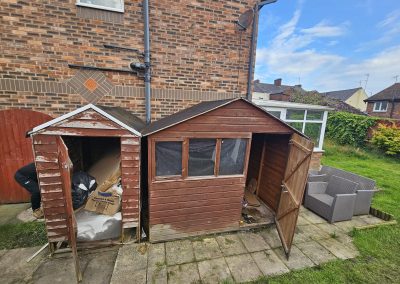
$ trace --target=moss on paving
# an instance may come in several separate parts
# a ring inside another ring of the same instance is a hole
[[[354,243],[360,252],[360,256],[355,259],[343,261],[338,260],[315,267],[293,272],[275,277],[263,277],[253,283],[400,283],[400,224],[391,226],[379,227],[353,232]],[[357,149],[352,147],[336,145],[328,140],[325,144],[325,152],[323,158],[323,164],[347,170],[376,180],[377,186],[381,191],[375,194],[373,201],[373,207],[394,215],[398,223],[400,219],[400,160],[393,158],[386,157],[382,154],[370,149]]]
[[[0,249],[11,249],[23,247],[29,247],[41,245],[45,244],[47,241],[45,226],[43,222],[29,222],[25,223],[7,224],[0,226]]]

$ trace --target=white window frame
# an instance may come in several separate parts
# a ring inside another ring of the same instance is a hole
[[[317,123],[322,124],[320,133],[319,142],[317,146],[316,144],[313,151],[317,151],[321,152],[322,151],[326,127],[328,115],[328,111],[324,110],[314,109],[306,110],[308,109],[288,108],[263,107],[268,111],[279,111],[281,112],[280,117],[281,120],[288,123],[293,122],[298,122],[302,123],[302,128],[301,132],[304,133],[305,129],[306,123]],[[290,119],[286,119],[287,109],[294,110],[299,110],[304,111],[304,115],[303,119],[299,120]],[[307,112],[310,111],[319,111],[323,112],[323,116],[322,120],[307,120]]]
[[[87,3],[81,2],[81,0],[76,0],[76,5],[79,6],[92,8],[104,10],[116,12],[124,12],[124,0],[118,0],[121,2],[122,6],[122,8],[121,9],[115,8],[99,5]]]
[[[387,101],[376,101],[375,103],[374,101],[373,112],[387,112],[389,102]],[[384,110],[382,107],[383,102],[386,102],[386,107]]]

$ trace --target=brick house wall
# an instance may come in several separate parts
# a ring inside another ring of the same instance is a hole
[[[111,44],[143,50],[143,21],[141,1],[124,0],[125,12],[121,13],[75,6],[76,0],[33,1],[3,0],[0,3],[0,38],[1,42],[0,63],[0,109],[17,108],[27,108],[47,113],[54,116],[68,112],[88,102],[107,105],[121,106],[137,113],[144,118],[144,85],[142,77],[123,72],[110,72],[88,71],[68,68],[69,64],[128,69],[130,62],[142,62],[141,55],[127,51],[118,51],[105,48],[103,44]],[[152,72],[152,118],[157,119],[204,100],[213,100],[244,96],[246,92],[247,75],[251,30],[241,31],[235,23],[240,14],[254,5],[255,0],[202,1],[198,0],[184,0],[178,1],[166,0],[150,1],[150,20]]]
[[[398,101],[394,101],[396,102],[388,102],[388,107],[386,112],[373,112],[374,102],[368,102],[367,105],[367,110],[366,110],[369,115],[379,117],[391,118],[396,119],[400,119],[400,102]]]

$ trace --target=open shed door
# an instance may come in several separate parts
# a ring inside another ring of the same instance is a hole
[[[61,137],[58,137],[57,141],[59,152],[59,165],[60,169],[63,188],[65,198],[67,215],[68,233],[69,244],[72,251],[77,281],[78,282],[82,281],[82,277],[77,250],[77,243],[76,239],[77,233],[77,225],[75,217],[72,203],[71,190],[71,183],[72,163],[68,155],[68,149],[65,144]]]
[[[287,257],[289,257],[300,208],[302,201],[306,184],[311,156],[313,151],[314,143],[306,138],[295,133],[292,136],[289,145],[289,154],[284,177],[282,184],[282,190],[281,194],[275,219],[278,232]]]

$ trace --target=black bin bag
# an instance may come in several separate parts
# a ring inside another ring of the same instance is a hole
[[[80,171],[75,173],[74,172],[72,179],[72,187],[71,191],[72,195],[73,210],[77,209],[81,207],[85,204],[90,193],[96,189],[97,185],[95,178],[84,172]]]

